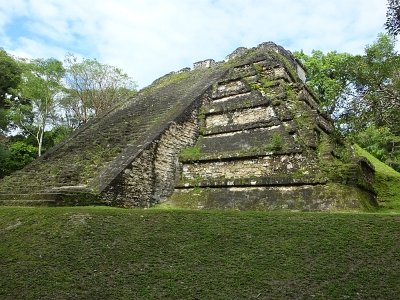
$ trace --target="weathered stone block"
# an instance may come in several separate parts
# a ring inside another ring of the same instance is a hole
[[[169,127],[159,139],[154,142],[135,159],[107,188],[102,194],[102,198],[108,203],[126,207],[148,207],[161,202],[171,195],[174,189],[176,180],[178,164],[178,157],[181,150],[195,143],[199,129],[199,123],[197,117],[197,110],[194,110],[188,120],[182,123],[171,123]]]
[[[205,59],[207,60],[200,61],[193,64],[193,68],[194,70],[203,69],[209,68],[216,64],[215,60],[211,59]]]
[[[245,93],[250,92],[250,87],[244,82],[240,80],[235,80],[237,81],[232,81],[227,83],[219,84],[217,86],[215,90],[213,90],[212,97],[213,99],[217,99],[229,96]]]
[[[236,111],[219,114],[207,115],[205,121],[206,127],[204,132],[205,134],[226,132],[257,127],[265,126],[278,125],[279,123],[273,108],[269,106],[265,107],[258,107],[248,108]]]
[[[366,207],[373,208],[376,203],[368,192],[361,190],[356,187],[337,184],[328,184],[326,185],[279,186],[249,187],[233,187],[205,188],[177,189],[170,199],[168,204],[173,207],[177,207],[197,209],[215,209],[254,210],[283,210],[306,211],[324,211],[347,210],[358,210]]]
[[[224,112],[246,108],[269,105],[271,103],[270,99],[265,97],[258,91],[250,91],[252,92],[225,97],[215,100],[210,103],[203,106],[203,109],[206,114],[210,114]]]
[[[197,144],[199,146],[201,153],[223,152],[230,151],[243,151],[250,150],[253,148],[257,148],[264,149],[265,152],[270,152],[274,150],[290,149],[297,148],[293,137],[285,131],[284,127],[279,125],[266,128],[259,128],[212,135],[202,137]]]
[[[315,173],[316,173],[316,166],[318,162],[316,158],[307,157],[301,154],[294,154],[290,155],[281,155],[277,156],[273,155],[250,159],[221,161],[204,162],[200,162],[188,164],[184,164],[182,168],[182,183],[192,183],[203,178],[207,180],[218,180],[220,179],[239,180],[243,178],[260,178],[280,175],[284,175],[288,177],[295,176],[299,178]]]

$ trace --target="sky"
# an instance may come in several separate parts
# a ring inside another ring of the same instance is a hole
[[[103,63],[119,67],[135,80],[141,89],[164,74],[187,67],[191,67],[194,62],[211,58],[219,61],[239,47],[254,47],[263,42],[272,41],[291,51],[302,50],[309,55],[313,49],[361,54],[366,45],[374,42],[380,32],[384,32],[386,9],[386,0],[111,0],[0,0],[0,47],[15,56],[25,58],[54,58],[63,60],[68,52],[81,57],[94,58]]]

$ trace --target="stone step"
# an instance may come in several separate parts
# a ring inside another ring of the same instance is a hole
[[[56,201],[52,200],[40,199],[31,200],[25,199],[23,200],[0,200],[0,206],[54,206],[56,205]]]
[[[44,192],[42,193],[33,193],[11,194],[0,194],[0,205],[7,206],[14,206],[18,205],[23,206],[38,206],[42,205],[55,206],[62,206],[85,205],[94,205],[99,204],[106,205],[99,200],[98,196],[90,193],[49,193]]]
[[[303,148],[299,146],[296,146],[292,148],[287,148],[283,151],[277,150],[272,151],[267,149],[257,148],[251,148],[247,150],[243,151],[231,151],[204,153],[197,153],[192,156],[184,154],[180,156],[180,161],[184,163],[188,163],[208,161],[219,161],[243,159],[249,159],[258,158],[266,156],[277,155],[291,155],[304,152]]]
[[[204,136],[198,140],[197,146],[200,153],[207,153],[230,152],[234,151],[243,152],[259,150],[268,151],[279,151],[285,149],[291,149],[296,148],[295,140],[291,134],[285,130],[285,126],[281,125],[282,126],[274,126],[266,128],[258,128],[224,133],[212,135]]]
[[[241,110],[227,112],[219,114],[215,114],[206,116],[205,121],[205,129],[203,130],[203,134],[209,134],[227,132],[258,127],[264,127],[276,125],[279,125],[280,122],[272,106],[261,106],[257,107],[246,108]]]
[[[267,105],[271,103],[271,99],[265,97],[258,91],[251,91],[251,92],[230,96],[221,98],[203,106],[203,110],[205,114],[209,114],[225,112],[239,109],[244,108],[248,108],[263,105]]]
[[[275,178],[288,177],[296,179],[308,178],[310,174],[316,176],[319,172],[316,170],[318,162],[317,157],[312,157],[301,154],[288,154],[284,155],[275,155],[260,157],[233,160],[213,161],[201,161],[193,163],[184,163],[182,167],[181,181],[184,186],[187,183],[196,185],[197,181],[210,182],[217,182],[234,181],[238,182],[243,178],[254,178],[255,180],[259,178]]]
[[[333,184],[320,184],[318,185],[278,186],[240,187],[217,187],[176,189],[171,197],[164,205],[176,206],[181,208],[200,209],[223,209],[246,210],[290,210],[313,211],[327,211],[339,209],[351,210],[360,209],[362,205],[359,200],[360,192],[356,187]]]
[[[204,136],[208,136],[227,133],[243,131],[244,130],[248,130],[264,128],[274,128],[280,125],[282,123],[281,122],[278,118],[274,117],[273,118],[265,120],[263,120],[255,122],[251,122],[244,124],[230,124],[223,126],[217,126],[209,128],[206,128],[202,130],[202,135]]]
[[[219,178],[205,179],[197,177],[190,180],[181,179],[176,186],[176,188],[189,188],[200,187],[204,188],[209,187],[229,187],[233,186],[238,187],[265,186],[276,186],[299,185],[308,185],[323,184],[327,182],[328,179],[313,175],[301,175],[296,174],[294,175],[289,173],[285,175],[280,175],[261,177],[249,177],[243,176],[242,178],[234,179]]]
[[[231,81],[226,83],[220,84],[219,83],[216,87],[212,92],[212,96],[211,94],[212,99],[219,99],[230,96],[247,93],[251,91],[251,86],[250,88],[249,84],[242,80],[234,80],[236,81]]]

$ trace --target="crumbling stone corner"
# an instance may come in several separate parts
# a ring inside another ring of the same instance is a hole
[[[142,151],[126,169],[122,171],[106,189],[102,194],[104,200],[107,204],[127,207],[149,207],[155,204],[162,202],[173,193],[175,187],[178,174],[179,154],[182,149],[193,145],[197,139],[199,130],[198,111],[199,110],[195,109],[188,114],[186,120],[179,122],[171,122],[169,128],[163,132],[159,139],[152,142],[146,149]]]

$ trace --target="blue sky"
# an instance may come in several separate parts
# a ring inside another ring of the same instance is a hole
[[[117,66],[129,74],[142,88],[162,75],[188,66],[191,67],[193,62],[209,58],[220,60],[240,46],[253,47],[263,42],[272,41],[292,51],[303,49],[308,54],[312,49],[356,53],[362,53],[365,45],[372,43],[380,32],[384,31],[386,8],[386,0],[112,0],[0,0],[0,46],[13,55],[26,58],[47,58],[52,57],[63,60],[67,52],[90,58],[97,58],[100,62]]]

